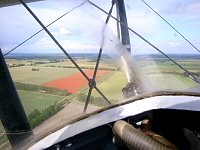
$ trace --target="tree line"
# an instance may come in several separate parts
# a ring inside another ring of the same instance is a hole
[[[115,71],[120,71],[120,69],[118,68],[111,68],[101,67],[99,68],[98,69],[98,70],[102,70]],[[52,67],[65,68],[76,68],[76,66],[63,66],[49,65],[44,66],[47,67]],[[94,67],[86,66],[80,66],[82,70],[83,69],[94,69]]]
[[[36,92],[44,93],[49,94],[57,95],[62,96],[66,96],[71,94],[66,90],[68,89],[64,89],[64,90],[53,87],[48,87],[40,85],[28,84],[18,82],[14,82],[16,89],[21,90]]]
[[[64,106],[65,105],[60,102],[55,102],[54,104],[50,105],[42,110],[40,111],[37,109],[33,110],[28,116],[28,118],[30,125],[32,128],[37,126],[39,124],[47,119],[51,116],[58,112],[60,110],[64,107]]]

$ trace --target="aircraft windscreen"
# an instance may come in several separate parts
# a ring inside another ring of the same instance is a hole
[[[199,45],[200,33],[199,27],[200,21],[200,3],[196,1],[184,1],[180,0],[170,1],[163,1],[149,0],[147,4],[144,0],[126,0],[123,8],[121,2],[104,0],[83,0],[63,1],[50,0],[43,1],[12,6],[0,8],[0,18],[1,22],[0,27],[0,48],[7,67],[13,80],[14,86],[18,94],[33,133],[31,142],[21,143],[26,148],[38,140],[68,124],[69,122],[87,114],[108,106],[126,101],[128,98],[148,93],[160,91],[166,91],[177,92],[175,91],[199,92],[200,88],[200,43]],[[9,147],[9,140],[15,133],[7,128],[4,129],[4,121],[0,115],[2,122],[0,125],[0,150]],[[10,125],[15,121],[10,120]]]

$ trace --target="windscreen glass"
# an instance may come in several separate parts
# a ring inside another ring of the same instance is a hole
[[[86,114],[107,106],[126,101],[128,98],[142,94],[160,91],[170,91],[174,92],[179,91],[196,92],[200,92],[200,40],[200,2],[176,0],[175,1],[137,0],[114,1],[104,0],[78,0],[64,1],[48,0],[29,3],[24,3],[7,7],[0,7],[0,47],[8,69],[20,100],[33,133],[30,135],[33,140],[19,143],[20,146],[28,147],[34,144],[38,140],[63,127],[71,121]],[[0,126],[0,148],[10,147],[9,140],[23,131],[18,130],[16,133],[6,127],[4,117],[0,116],[2,123]],[[10,124],[16,124],[15,120],[10,120]]]

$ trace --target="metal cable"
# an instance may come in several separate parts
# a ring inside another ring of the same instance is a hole
[[[51,38],[55,43],[62,51],[70,60],[76,67],[86,79],[90,84],[90,80],[89,78],[85,73],[73,59],[67,52],[60,44],[56,39],[51,33],[44,25],[39,19],[26,4],[21,0],[20,1],[22,4],[29,12],[42,27]],[[100,91],[96,86],[95,84],[95,87],[94,87],[101,96],[107,101],[108,101],[108,100],[102,92],[100,92]]]
[[[155,13],[165,22],[173,29],[186,41],[197,51],[200,52],[200,50],[196,47],[182,34],[174,27],[164,18],[156,11],[148,4],[143,0],[140,0],[148,7]]]
[[[21,0],[20,1],[22,4],[29,12],[42,27],[50,37],[61,50],[70,60],[76,67],[87,80],[89,81],[89,78],[85,73],[73,59],[61,45],[51,33],[44,25],[39,19],[26,4]]]
[[[112,0],[112,4],[110,9],[109,12],[110,15],[107,16],[104,27],[103,28],[102,36],[102,40],[98,56],[95,67],[92,79],[91,78],[89,82],[92,84],[89,84],[90,89],[89,87],[89,89],[88,96],[87,96],[84,108],[84,113],[86,110],[91,96],[92,90],[96,85],[95,85],[96,83],[95,78],[96,80],[96,75],[98,70],[99,64],[101,58],[104,42],[104,34],[106,25],[107,25],[110,18],[110,16],[112,13],[113,7],[115,3],[115,0]],[[107,99],[106,101],[110,104],[112,103]]]
[[[88,1],[89,3],[96,8],[108,15],[110,15],[110,17],[114,19],[114,20],[118,22],[122,25],[126,26],[129,30],[140,38],[152,47],[162,54],[176,65],[181,69],[186,72],[190,75],[189,78],[198,83],[200,83],[200,81],[192,74],[186,69],[184,68],[179,64],[171,58],[161,50],[152,44],[152,43],[145,39],[145,38],[135,31],[128,26],[124,24],[119,20],[115,17],[111,15],[103,9],[102,8],[98,6],[94,3],[89,0]]]
[[[42,29],[36,32],[36,33],[32,35],[28,38],[16,46],[8,52],[4,54],[4,57],[19,47],[31,39],[39,33],[45,29]],[[70,13],[76,9],[80,7],[86,3],[87,1],[88,0],[85,1],[79,5],[78,5],[71,9],[67,12],[52,22],[46,26],[46,28],[50,26],[54,23],[61,19],[62,18],[66,15]]]

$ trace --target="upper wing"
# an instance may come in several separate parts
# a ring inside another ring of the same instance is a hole
[[[0,0],[0,7],[5,7],[9,6],[16,5],[20,4],[20,1],[18,0]],[[39,1],[43,1],[41,0],[22,0],[26,3],[34,2]]]

